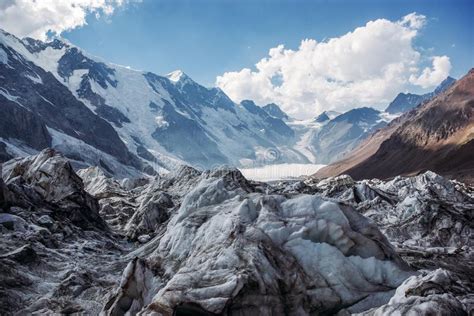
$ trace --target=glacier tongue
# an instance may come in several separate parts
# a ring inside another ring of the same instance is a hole
[[[396,315],[398,311],[428,315],[435,310],[448,314],[465,314],[474,307],[472,296],[472,187],[445,179],[431,172],[408,178],[399,177],[390,181],[368,180],[357,182],[346,176],[322,180],[284,181],[272,184],[246,180],[238,170],[221,168],[203,172],[185,166],[168,174],[145,178],[116,180],[95,166],[81,170],[76,174],[66,158],[51,150],[46,150],[37,155],[9,161],[3,167],[0,189],[0,305],[5,313],[30,314],[78,313],[112,315],[134,314],[149,315],[197,314],[282,315],[340,314]]]
[[[185,196],[180,207],[172,216],[163,232],[131,255],[141,258],[131,263],[124,275],[117,293],[107,304],[105,311],[110,314],[135,313],[140,312],[146,314],[155,312],[167,315],[178,309],[188,306],[199,306],[204,311],[212,313],[266,314],[304,314],[336,311],[342,306],[350,306],[358,302],[357,310],[380,305],[401,282],[413,273],[399,257],[383,235],[368,221],[351,208],[310,195],[304,195],[287,198],[281,195],[266,196],[234,170],[222,170],[202,174],[197,185]],[[146,274],[146,282],[141,281]]]

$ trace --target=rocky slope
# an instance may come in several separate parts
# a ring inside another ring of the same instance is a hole
[[[459,80],[448,89],[430,101],[402,116],[374,134],[356,149],[345,159],[320,171],[319,176],[325,176],[346,173],[358,179],[365,178],[387,178],[402,174],[415,174],[421,171],[432,170],[448,176],[470,182],[474,173],[474,138],[474,73],[472,69],[468,74]]]
[[[1,283],[1,308],[6,314],[57,313],[75,313],[117,315],[141,313],[162,315],[263,314],[292,315],[361,313],[371,315],[388,314],[403,310],[427,315],[434,310],[447,314],[465,315],[473,306],[472,271],[472,213],[474,202],[472,187],[428,173],[412,178],[397,178],[391,181],[369,180],[357,182],[348,177],[270,184],[248,181],[237,170],[223,169],[201,172],[187,166],[154,179],[116,180],[94,167],[81,170],[77,176],[66,158],[51,150],[45,150],[38,155],[9,161],[3,167],[0,195]]]
[[[5,58],[0,63],[0,103],[2,107],[2,115],[0,119],[0,137],[6,145],[6,150],[13,156],[21,156],[48,147],[59,148],[79,164],[101,165],[110,172],[119,175],[129,175],[144,171],[149,172],[149,166],[128,150],[125,144],[111,125],[105,120],[98,116],[79,100],[46,68],[41,64],[47,62],[36,55],[30,47],[13,36],[0,30],[0,50]],[[48,44],[49,49],[62,49],[65,44],[59,41],[54,41]],[[127,170],[132,168],[135,172]]]

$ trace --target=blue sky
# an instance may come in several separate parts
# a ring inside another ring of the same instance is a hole
[[[163,75],[180,68],[197,82],[207,86],[218,86],[235,101],[250,99],[261,105],[273,102],[295,117],[311,117],[325,110],[345,111],[354,107],[369,106],[383,110],[399,92],[425,93],[433,90],[448,74],[458,79],[474,66],[474,0],[383,0],[333,0],[239,0],[71,0],[63,1],[5,0],[0,2],[0,27],[21,37],[29,36],[45,40],[48,34],[60,35],[89,53],[114,63]]]
[[[97,19],[92,15],[87,17],[88,25],[63,33],[64,37],[93,54],[116,63],[163,74],[180,68],[197,81],[208,86],[213,85],[217,76],[225,72],[253,66],[258,60],[267,55],[269,49],[283,43],[288,48],[297,48],[301,40],[307,38],[320,40],[340,36],[369,21],[381,18],[396,20],[413,11],[427,16],[427,23],[414,43],[422,49],[431,51],[436,54],[449,56],[452,64],[452,76],[459,77],[474,65],[474,1],[289,1],[235,1],[199,0],[181,1],[143,0],[142,3],[129,4],[108,17]]]

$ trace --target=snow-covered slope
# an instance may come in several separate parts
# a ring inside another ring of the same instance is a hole
[[[126,169],[134,169],[132,173],[136,173],[149,170],[149,166],[130,151],[110,123],[98,116],[79,100],[43,66],[52,64],[57,55],[52,53],[44,56],[36,55],[35,50],[8,33],[0,32],[0,47],[5,57],[0,65],[0,102],[2,109],[2,115],[0,119],[0,136],[5,144],[6,151],[14,156],[21,151],[29,152],[49,147],[60,147],[65,154],[83,164],[101,165],[108,171],[117,175],[131,175]],[[46,50],[55,52],[54,48],[60,49],[66,45],[58,40],[50,43]]]
[[[370,108],[357,108],[341,114],[337,113],[324,112],[314,119],[304,121],[292,120],[287,123],[295,130],[297,136],[297,140],[294,145],[295,150],[303,154],[311,163],[326,164],[339,160],[373,132],[379,128],[384,126],[397,116],[393,115]]]
[[[95,114],[110,123],[131,152],[154,166],[172,169],[179,162],[187,163],[204,168],[220,164],[240,165],[242,161],[262,164],[261,153],[270,148],[278,148],[279,158],[283,161],[300,162],[305,160],[289,146],[295,133],[279,118],[273,117],[249,100],[236,105],[219,88],[206,88],[198,84],[181,71],[176,71],[165,76],[160,76],[149,72],[135,70],[105,62],[66,42],[57,40],[47,43],[31,39],[25,39],[14,43],[15,50],[38,66],[48,71]]]

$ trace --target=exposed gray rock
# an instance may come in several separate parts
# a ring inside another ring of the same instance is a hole
[[[33,248],[30,244],[26,244],[26,245],[20,247],[8,253],[1,255],[0,254],[0,259],[7,259],[15,261],[20,263],[23,264],[31,263],[37,260],[37,255]]]
[[[27,224],[25,220],[22,218],[18,216],[12,214],[4,213],[0,213],[0,224],[3,228],[1,230],[4,228],[11,230],[19,231],[23,231],[27,228]]]
[[[43,226],[50,227],[52,227],[54,223],[50,216],[45,214],[46,215],[42,215],[38,220],[38,223]]]

